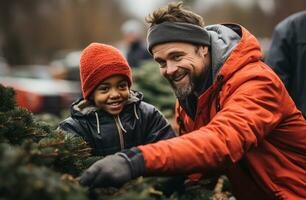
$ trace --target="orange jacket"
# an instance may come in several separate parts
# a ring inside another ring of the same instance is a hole
[[[219,72],[212,86],[205,91],[198,99],[196,118],[192,120],[178,105],[176,114],[182,119],[186,134],[182,136],[148,145],[138,146],[144,156],[147,175],[202,173],[208,176],[216,173],[226,173],[231,181],[235,195],[239,199],[306,199],[306,121],[289,96],[283,84],[275,73],[261,61],[262,55],[258,42],[245,28],[241,27],[241,39],[237,45],[232,51]],[[217,92],[219,86],[220,92]]]

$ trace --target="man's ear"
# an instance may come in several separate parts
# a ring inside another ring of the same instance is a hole
[[[209,50],[208,46],[201,46],[200,49],[201,55],[204,57],[208,56],[208,52]]]

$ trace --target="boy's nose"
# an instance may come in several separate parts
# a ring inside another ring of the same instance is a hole
[[[115,89],[112,89],[110,92],[110,98],[116,98],[120,97],[120,93]]]

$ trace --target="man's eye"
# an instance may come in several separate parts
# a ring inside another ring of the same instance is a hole
[[[164,68],[166,66],[166,62],[164,61],[158,61],[158,62],[160,66],[160,68]]]
[[[179,61],[181,58],[181,56],[180,55],[177,55],[173,56],[173,58],[175,61]]]

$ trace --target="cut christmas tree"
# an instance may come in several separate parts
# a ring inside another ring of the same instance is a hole
[[[0,177],[0,199],[20,199],[18,200],[29,199],[33,200],[40,199],[67,199],[80,200],[87,199],[100,200],[104,199],[131,200],[169,199],[173,200],[192,199],[227,199],[231,194],[223,191],[229,189],[224,187],[225,178],[219,179],[216,189],[214,189],[215,182],[203,181],[196,185],[190,186],[185,186],[183,177],[153,178],[140,178],[131,181],[119,189],[111,188],[103,188],[93,189],[85,188],[79,185],[77,178],[81,172],[102,157],[95,157],[91,156],[91,150],[87,143],[80,137],[76,137],[64,132],[55,130],[54,126],[52,127],[45,123],[34,118],[33,114],[21,108],[16,107],[13,89],[0,85]]]

